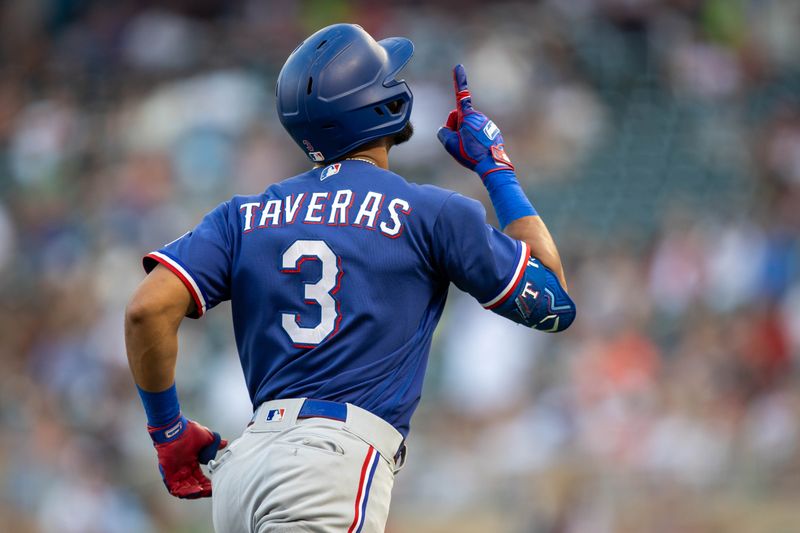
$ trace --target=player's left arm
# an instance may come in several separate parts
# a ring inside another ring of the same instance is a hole
[[[162,265],[158,265],[138,286],[126,309],[125,324],[125,337],[129,364],[134,380],[139,387],[148,391],[162,391],[174,384],[178,345],[178,329],[184,317],[194,311],[194,303],[189,293],[179,279]]]
[[[227,443],[220,435],[183,416],[181,412],[174,383],[178,346],[178,329],[185,315],[195,312],[195,303],[181,280],[162,265],[157,265],[138,287],[126,308],[125,323],[125,338],[129,365],[144,405],[148,421],[148,429],[158,456],[159,468],[165,485],[173,496],[190,499],[211,496],[211,483],[198,466],[209,462]]]

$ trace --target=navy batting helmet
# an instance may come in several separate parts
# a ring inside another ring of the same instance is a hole
[[[352,24],[335,24],[322,29],[310,36],[292,52],[280,72],[277,83],[277,110],[281,122],[289,134],[313,162],[329,162],[339,158],[368,141],[400,132],[410,119],[413,96],[406,82],[394,78],[413,55],[413,44],[409,39],[398,37],[388,38],[377,42],[360,26]]]

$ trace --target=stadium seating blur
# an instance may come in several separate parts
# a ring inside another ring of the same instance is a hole
[[[578,318],[565,334],[548,336],[505,322],[454,289],[433,348],[425,394],[412,425],[408,466],[398,475],[388,533],[481,532],[520,533],[747,533],[798,531],[800,486],[800,5],[796,0],[546,0],[535,2],[376,2],[337,0],[115,0],[25,0],[0,5],[0,532],[102,533],[211,531],[209,502],[177,502],[164,491],[124,353],[122,319],[125,303],[142,276],[140,256],[189,230],[203,214],[235,193],[254,193],[309,166],[274,117],[274,80],[285,58],[303,37],[330,22],[356,21],[377,37],[404,35],[416,42],[415,57],[403,74],[415,94],[414,139],[392,152],[393,169],[413,181],[433,183],[480,198],[494,217],[479,180],[452,162],[434,137],[452,106],[451,67],[465,63],[476,105],[501,127],[524,186],[561,247]],[[231,438],[239,434],[251,413],[233,342],[227,305],[222,305],[200,321],[186,321],[181,337],[178,385],[185,413]]]

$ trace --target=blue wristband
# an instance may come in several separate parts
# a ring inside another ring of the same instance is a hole
[[[510,170],[499,170],[486,174],[483,181],[487,189],[502,229],[515,220],[527,216],[537,216],[538,213],[529,200],[520,186],[514,172]]]
[[[161,427],[175,420],[180,414],[180,406],[178,400],[175,383],[169,388],[160,392],[149,392],[142,389],[137,385],[137,389],[143,404],[146,413],[148,425],[152,427]]]

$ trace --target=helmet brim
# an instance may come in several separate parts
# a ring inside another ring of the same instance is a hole
[[[387,70],[387,74],[384,80],[384,85],[389,85],[394,81],[403,81],[395,79],[400,70],[406,65],[413,55],[414,50],[414,46],[411,40],[403,37],[391,37],[378,41],[378,44],[386,50],[388,57]]]

